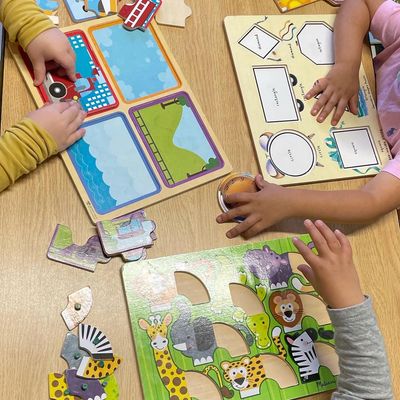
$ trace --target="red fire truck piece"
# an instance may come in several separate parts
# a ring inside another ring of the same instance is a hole
[[[129,30],[139,29],[143,31],[147,28],[154,16],[157,11],[161,5],[161,0],[138,0],[132,4],[127,4],[122,7],[118,14],[124,21],[124,27]]]

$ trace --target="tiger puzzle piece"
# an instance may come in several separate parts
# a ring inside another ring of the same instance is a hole
[[[66,380],[64,375],[59,373],[51,373],[48,375],[49,393],[49,398],[52,400],[79,400],[79,398],[74,396],[70,394]]]
[[[107,396],[106,400],[118,400],[119,398],[119,387],[116,379],[114,375],[110,375],[105,378],[99,380],[102,385]]]
[[[81,378],[76,375],[77,370],[73,369],[68,369],[65,373],[68,386],[68,391],[73,395],[78,397],[83,400],[103,400],[107,398],[107,394],[106,394],[102,385],[98,380],[90,380]]]
[[[86,318],[89,313],[93,303],[92,291],[91,291],[90,287],[85,287],[73,293],[68,296],[68,302],[67,307],[63,310],[61,314],[63,319],[69,330],[73,329],[77,326]]]
[[[163,25],[167,25],[179,27],[185,27],[186,19],[192,15],[192,11],[190,7],[185,3],[185,0],[163,0],[163,6],[159,10],[155,17],[157,23]]]
[[[67,362],[69,369],[78,369],[80,365],[83,358],[89,356],[87,352],[79,348],[79,343],[78,338],[74,333],[68,332],[65,337],[60,356]]]
[[[89,379],[100,379],[112,375],[121,363],[122,359],[118,356],[114,356],[111,360],[96,360],[90,357],[84,356],[82,361],[77,371],[76,375],[79,377]]]
[[[102,249],[99,238],[97,235],[90,237],[85,244],[81,246],[73,243],[71,229],[64,225],[58,224],[48,249],[47,256],[49,259],[63,263],[72,266],[93,272],[95,270],[97,263],[107,263],[112,259],[105,256]]]
[[[118,14],[124,21],[123,25],[125,29],[133,31],[137,29],[145,31],[158,10],[159,10],[162,3],[161,0],[137,0],[133,3],[125,4],[120,10]]]
[[[79,347],[89,352],[92,357],[97,360],[98,359],[113,359],[113,352],[112,347],[110,342],[106,336],[102,331],[95,327],[90,325],[82,324],[78,327],[79,341]]]
[[[108,221],[101,221],[97,223],[97,228],[105,253],[110,256],[122,253],[126,251],[153,245],[153,239],[152,235],[156,227],[154,222],[143,218],[142,214],[131,213],[124,216]]]
[[[57,1],[51,0],[36,0],[36,3],[38,6],[45,14],[50,15],[54,14],[57,10],[59,6],[59,4]]]

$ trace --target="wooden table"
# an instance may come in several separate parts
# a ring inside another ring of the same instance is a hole
[[[0,196],[1,289],[0,338],[1,360],[0,365],[1,399],[48,399],[47,373],[65,370],[65,362],[58,356],[67,330],[60,315],[66,304],[67,295],[87,285],[92,287],[95,305],[86,320],[104,330],[112,342],[116,354],[123,357],[124,361],[117,374],[122,399],[143,399],[141,391],[120,272],[122,261],[116,258],[106,265],[99,265],[94,274],[53,262],[46,259],[46,252],[56,224],[60,222],[71,227],[77,243],[83,243],[95,231],[61,160],[55,156],[36,171],[18,182]],[[277,14],[278,10],[271,0],[186,0],[194,11],[185,29],[162,27],[168,43],[233,165],[236,171],[257,171],[257,165],[228,47],[223,28],[223,18],[227,15],[256,14]],[[400,364],[395,362],[400,340],[400,292],[398,285],[400,278],[399,233],[397,215],[393,212],[369,226],[348,226],[342,229],[349,233],[354,249],[354,255],[365,291],[373,297],[378,319],[385,339],[391,365],[395,392],[400,397]],[[219,212],[216,196],[217,181],[146,209],[148,216],[156,221],[158,240],[149,253],[150,258],[242,243],[242,238],[230,241],[223,235],[228,227],[215,224],[215,217]],[[2,120],[2,129],[13,124],[35,107],[8,52],[6,56]],[[260,240],[285,236],[303,231],[300,221],[289,221],[256,238]],[[328,190],[357,188],[364,184],[364,179],[313,185],[309,187]],[[321,2],[297,10],[297,13],[333,13],[335,9]],[[70,23],[63,6],[59,13],[63,27]],[[316,399],[328,399],[331,395],[327,393],[312,397]]]

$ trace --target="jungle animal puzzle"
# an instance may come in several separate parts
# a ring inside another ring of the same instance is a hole
[[[48,102],[75,100],[87,111],[88,117],[83,126],[86,130],[85,136],[61,155],[93,222],[114,218],[167,198],[227,174],[231,168],[196,100],[154,23],[145,31],[124,29],[122,19],[116,16],[80,23],[78,27],[63,28],[76,54],[77,81],[72,82],[49,71],[44,82],[39,88],[33,86],[31,65],[19,47],[11,46],[12,53],[38,106]]]
[[[149,400],[231,399],[294,399],[335,388],[338,372],[338,361],[333,342],[333,329],[323,301],[297,268],[304,261],[288,238],[242,245],[125,264],[122,272],[144,397]],[[300,238],[312,248],[309,236],[305,235]]]
[[[309,114],[316,99],[306,101],[304,97],[316,80],[325,76],[334,63],[333,38],[334,15],[299,15],[297,16],[244,16],[226,17],[225,26],[247,114],[253,140],[262,174],[267,181],[283,185],[375,175],[390,158],[390,153],[386,142],[383,138],[371,89],[362,66],[359,75],[360,86],[358,108],[358,117],[347,110],[336,127],[330,125],[332,114],[322,124]]]

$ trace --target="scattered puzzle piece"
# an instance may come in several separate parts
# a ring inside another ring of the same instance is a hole
[[[127,262],[138,261],[146,259],[147,255],[147,250],[144,248],[137,248],[139,249],[135,249],[124,252],[122,254],[123,259]]]
[[[73,329],[81,323],[87,316],[91,308],[93,303],[92,292],[90,287],[85,287],[73,293],[68,296],[68,302],[67,307],[63,310],[61,314],[63,319],[69,330]]]
[[[79,337],[79,347],[89,352],[94,359],[113,359],[113,353],[111,343],[103,332],[97,328],[91,325],[81,324],[78,329]]]
[[[118,400],[119,398],[119,387],[116,379],[114,375],[110,375],[103,379],[99,379],[107,395],[107,400]]]
[[[78,397],[83,400],[104,400],[107,396],[101,383],[97,380],[90,380],[81,378],[76,375],[76,369],[70,369],[66,371],[66,380],[68,385],[68,389],[71,394]]]
[[[52,260],[90,271],[94,271],[97,263],[107,263],[111,260],[104,255],[98,236],[92,236],[84,245],[80,246],[73,243],[71,229],[64,225],[58,224],[52,239],[47,253],[47,257]]]
[[[121,9],[118,14],[124,21],[123,26],[128,30],[132,30],[139,29],[143,31],[147,28],[153,18],[155,14],[159,9],[162,3],[161,0],[138,0],[132,4],[125,4]]]
[[[97,15],[94,13],[89,11],[85,11],[84,8],[85,5],[84,0],[64,0],[64,3],[69,13],[71,18],[75,23],[85,21],[92,19],[96,19]]]
[[[144,219],[143,215],[140,211],[139,213],[131,213],[121,217],[108,221],[101,221],[97,223],[97,228],[105,253],[109,256],[122,253],[126,251],[152,245],[153,241],[153,237],[152,235],[156,227],[155,223],[152,221]]]
[[[174,26],[181,27],[185,27],[186,19],[192,15],[192,11],[190,7],[185,4],[185,0],[163,0],[163,6],[159,10],[155,17],[158,24]]]
[[[122,360],[120,357],[115,356],[110,360],[95,360],[90,357],[84,357],[77,371],[76,375],[79,377],[89,379],[100,379],[112,375],[117,368],[121,364]]]
[[[57,1],[51,0],[36,0],[36,2],[38,6],[45,14],[50,15],[54,14],[57,10],[59,6],[59,4]]]
[[[88,12],[92,12],[96,14],[97,17],[103,17],[117,13],[118,9],[118,0],[83,0],[84,5],[83,6],[84,11]]]
[[[80,400],[73,395],[69,394],[67,383],[64,375],[57,373],[52,373],[48,375],[49,393],[49,398],[53,400]]]
[[[83,358],[90,355],[87,352],[79,348],[78,338],[74,333],[68,332],[65,337],[60,356],[67,362],[69,369],[78,369]]]

